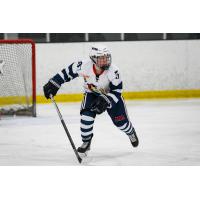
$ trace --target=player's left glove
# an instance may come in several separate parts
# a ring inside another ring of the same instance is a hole
[[[102,94],[98,96],[91,105],[91,111],[95,112],[96,114],[100,114],[104,112],[107,108],[111,108],[111,103],[107,96],[103,94]]]
[[[60,87],[59,85],[54,82],[55,81],[50,80],[48,83],[43,86],[43,89],[45,97],[48,99],[50,98],[50,95],[55,96],[57,93]]]

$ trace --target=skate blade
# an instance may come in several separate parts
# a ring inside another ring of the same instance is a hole
[[[88,151],[84,152],[86,153],[79,153],[80,157],[83,158],[87,157],[88,155]]]
[[[89,156],[88,155],[88,151],[84,152],[86,153],[79,153],[79,154],[82,159],[82,165],[90,165],[92,160],[93,160],[93,158]]]

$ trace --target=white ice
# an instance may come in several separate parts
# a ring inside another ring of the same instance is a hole
[[[128,137],[114,126],[109,116],[105,113],[97,117],[94,126],[94,137],[92,143],[91,150],[81,165],[113,166],[154,165],[200,165],[200,99],[184,99],[180,100],[166,100],[126,101],[129,116],[136,130],[141,143],[138,148],[133,148],[130,143]],[[74,153],[56,112],[53,104],[37,105],[37,118],[27,117],[14,117],[4,118],[0,120],[0,166],[10,165],[14,166],[31,165],[46,165],[44,166],[54,165],[58,166],[63,165],[80,165],[77,161]],[[67,126],[77,148],[81,143],[79,124],[80,118],[79,113],[80,103],[68,103],[64,104],[58,103],[60,109]]]

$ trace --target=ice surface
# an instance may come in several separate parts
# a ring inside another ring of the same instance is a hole
[[[200,165],[200,99],[184,99],[176,100],[126,101],[129,116],[138,134],[140,141],[140,146],[136,149],[132,147],[127,136],[113,125],[109,116],[105,113],[97,117],[94,126],[94,135],[91,150],[88,154],[88,156],[81,165],[113,166],[154,165]],[[0,119],[0,165],[10,165],[15,166],[20,165],[43,165],[47,166],[52,165],[60,166],[61,165],[80,165],[77,161],[74,153],[62,126],[53,104],[37,105],[38,118],[26,117],[12,117]],[[79,124],[80,118],[79,113],[80,103],[69,103],[65,104],[57,103],[60,109],[67,126],[77,148],[81,143]]]

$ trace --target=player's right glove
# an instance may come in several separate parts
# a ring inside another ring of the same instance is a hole
[[[107,96],[103,94],[99,96],[98,96],[91,105],[91,111],[95,112],[96,114],[100,114],[104,112],[106,109],[111,107],[111,105],[110,101],[107,97]]]
[[[60,86],[57,84],[52,80],[51,79],[48,83],[43,86],[43,89],[45,97],[48,99],[50,98],[50,93],[53,97],[54,96],[56,95],[58,90],[59,90]]]

